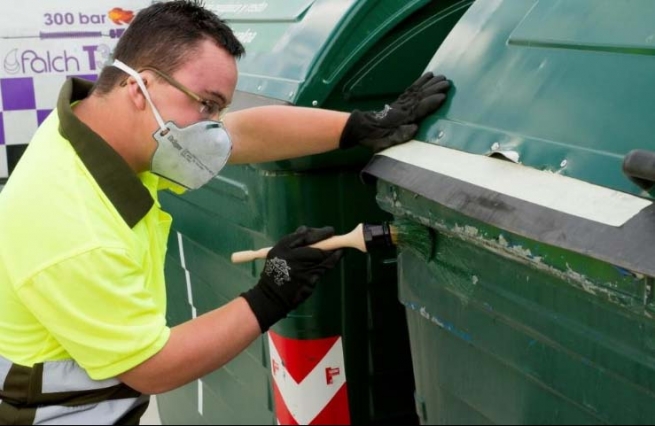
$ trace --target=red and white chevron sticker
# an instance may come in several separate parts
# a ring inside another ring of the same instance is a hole
[[[276,417],[279,425],[317,425],[321,424],[342,425],[350,425],[350,417],[342,340],[340,336],[317,339],[291,339],[268,331]]]

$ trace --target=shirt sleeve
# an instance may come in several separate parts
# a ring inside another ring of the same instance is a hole
[[[96,381],[116,376],[140,364],[161,350],[169,338],[170,330],[166,325],[165,306],[158,306],[148,285],[147,274],[143,266],[121,249],[96,248],[48,266],[18,289],[19,297],[35,316],[78,364]]]

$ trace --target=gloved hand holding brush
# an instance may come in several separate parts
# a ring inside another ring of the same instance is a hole
[[[357,249],[363,252],[368,252],[376,248],[382,248],[396,246],[400,246],[411,249],[426,261],[433,255],[434,241],[434,233],[431,229],[411,220],[401,219],[392,223],[386,222],[378,224],[360,223],[349,233],[322,239],[310,246],[323,250],[332,250],[349,247]],[[233,263],[240,263],[270,256],[271,247],[255,250],[242,251],[233,253],[231,259]]]
[[[342,256],[342,250],[323,250],[309,246],[334,235],[334,228],[330,227],[318,228],[309,228],[302,225],[293,233],[284,237],[273,247],[267,252],[265,265],[257,285],[250,290],[242,294],[250,306],[258,321],[262,332],[266,332],[275,323],[286,316],[312,294],[318,281],[325,273],[336,265]]]

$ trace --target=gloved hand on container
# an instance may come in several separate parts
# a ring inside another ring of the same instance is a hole
[[[295,309],[312,294],[318,281],[326,272],[334,267],[342,257],[343,250],[326,251],[308,246],[333,236],[335,231],[333,227],[313,228],[301,226],[295,232],[284,237],[269,251],[264,268],[260,276],[259,282],[250,290],[240,295],[245,298],[256,317],[262,332],[266,332],[273,324],[287,316],[289,312]]]
[[[387,105],[380,111],[364,111],[354,110],[347,122],[341,136],[339,145],[341,149],[345,149],[360,145],[366,146],[376,153],[390,147],[411,140],[418,130],[418,123],[427,116],[440,108],[446,100],[451,84],[443,75],[435,75],[431,72],[426,72],[391,104]]]

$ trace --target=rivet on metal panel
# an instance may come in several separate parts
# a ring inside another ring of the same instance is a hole
[[[568,163],[567,160],[563,160],[560,164],[561,169],[562,168],[566,167]]]
[[[316,100],[312,101],[312,106],[316,106],[314,107],[318,106],[318,102],[319,101]]]
[[[445,134],[444,131],[439,131],[437,135],[437,139],[440,140],[438,139],[442,139]]]
[[[500,147],[500,144],[496,142],[497,143],[495,143],[491,146],[491,150],[493,151],[497,151]]]
[[[264,88],[263,87],[262,85],[258,85],[257,90],[260,91]]]
[[[292,91],[291,91],[288,96],[289,98],[293,98],[293,97],[295,93]]]

